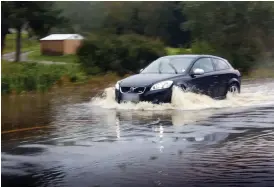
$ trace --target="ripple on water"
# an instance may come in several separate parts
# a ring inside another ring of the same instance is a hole
[[[265,105],[274,101],[271,92],[265,93],[264,86],[260,86],[261,92],[253,93],[254,89],[248,86],[243,88],[243,95],[235,98],[229,98],[224,101],[216,101],[197,95],[184,95],[184,99],[193,97],[181,108],[174,104],[155,107],[148,103],[139,106],[131,104],[127,104],[120,106],[114,104],[106,98],[97,98],[90,103],[70,104],[55,108],[51,130],[42,137],[30,137],[27,142],[16,141],[10,146],[3,146],[2,153],[2,179],[4,186],[91,186],[99,185],[104,186],[219,186],[223,185],[232,186],[242,184],[242,186],[274,186],[274,105]],[[139,108],[148,110],[140,111]],[[106,95],[110,98],[114,95]],[[236,107],[231,108],[232,103]]]

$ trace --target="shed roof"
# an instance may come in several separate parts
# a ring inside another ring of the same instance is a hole
[[[74,40],[79,40],[83,39],[83,36],[82,36],[78,34],[52,34],[50,35],[45,37],[39,40],[66,40],[70,39],[71,40],[76,39]]]

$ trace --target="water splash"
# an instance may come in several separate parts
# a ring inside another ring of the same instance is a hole
[[[228,95],[226,99],[222,100],[215,100],[205,95],[202,95],[189,92],[184,92],[178,87],[173,87],[172,99],[171,103],[159,104],[153,104],[149,102],[141,102],[136,104],[131,102],[119,104],[115,101],[114,87],[106,88],[101,96],[92,98],[91,104],[95,106],[99,106],[103,108],[111,109],[130,110],[195,110],[223,108],[240,107],[244,107],[260,105],[265,104],[274,104],[274,83],[254,85],[243,85],[241,94],[237,95]]]

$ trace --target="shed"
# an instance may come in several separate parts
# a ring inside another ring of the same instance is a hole
[[[78,34],[52,34],[44,38],[40,39],[40,50],[42,55],[60,55],[71,54],[75,54],[78,48],[81,45],[83,38],[84,37]]]

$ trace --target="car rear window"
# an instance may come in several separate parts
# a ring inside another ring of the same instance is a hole
[[[227,64],[228,63],[220,59],[213,59],[216,70],[222,70],[229,69],[229,65]]]

